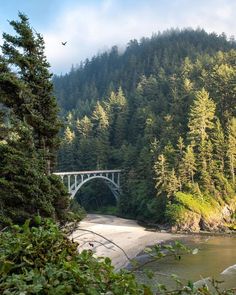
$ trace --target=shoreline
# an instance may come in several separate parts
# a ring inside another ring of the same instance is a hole
[[[70,237],[79,244],[78,250],[81,251],[85,249],[89,249],[93,251],[96,257],[109,257],[112,261],[112,265],[118,270],[125,267],[129,263],[129,259],[132,259],[138,255],[145,247],[181,238],[183,235],[181,234],[156,232],[150,231],[138,224],[137,221],[125,219],[110,215],[88,214],[86,218],[80,222],[79,227],[76,231],[74,231]]]

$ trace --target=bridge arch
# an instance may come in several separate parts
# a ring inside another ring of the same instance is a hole
[[[117,200],[118,200],[121,192],[120,180],[120,176],[121,170],[97,170],[93,171],[89,171],[71,172],[57,172],[53,174],[60,176],[63,182],[67,184],[68,190],[71,196],[71,198],[73,198],[83,185],[91,180],[96,179],[102,179],[109,188],[113,194],[116,199]]]
[[[93,176],[89,178],[84,180],[83,182],[78,185],[72,197],[74,197],[78,191],[79,191],[82,186],[91,180],[96,179],[103,179],[104,181],[111,191],[116,199],[117,201],[119,197],[119,186],[113,181],[107,177],[101,176]]]

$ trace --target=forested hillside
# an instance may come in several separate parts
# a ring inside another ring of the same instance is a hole
[[[224,35],[208,34],[201,30],[192,30],[172,31],[156,35],[150,39],[146,38],[130,41],[124,53],[120,54],[116,46],[108,53],[104,53],[86,61],[77,69],[73,68],[69,74],[54,78],[55,91],[65,117],[64,143],[58,157],[58,170],[75,170],[111,168],[121,168],[123,172],[122,186],[123,192],[119,204],[120,214],[154,222],[165,222],[176,224],[181,228],[196,230],[222,228],[227,223],[232,223],[235,209],[236,126],[236,46],[234,40],[228,41]],[[90,193],[91,189],[87,188],[87,202],[94,193],[102,204],[106,201],[100,197],[107,193],[103,187],[96,183],[97,190]]]

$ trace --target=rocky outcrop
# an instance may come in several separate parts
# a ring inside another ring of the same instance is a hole
[[[170,217],[172,218],[172,223],[174,224],[171,228],[173,232],[180,231],[196,232],[203,231],[211,231],[215,232],[224,231],[228,231],[228,228],[235,223],[235,210],[236,204],[235,199],[232,199],[230,205],[222,201],[220,205],[213,197],[212,199],[208,197],[207,201],[202,198],[196,198],[191,195],[182,193],[177,193],[176,198],[176,203],[174,206],[170,205],[169,206]]]

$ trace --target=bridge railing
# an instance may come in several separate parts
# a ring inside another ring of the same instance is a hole
[[[92,170],[90,171],[84,171],[62,172],[54,172],[53,174],[61,176],[68,175],[75,175],[92,174],[96,174],[113,173],[119,173],[123,170]]]

